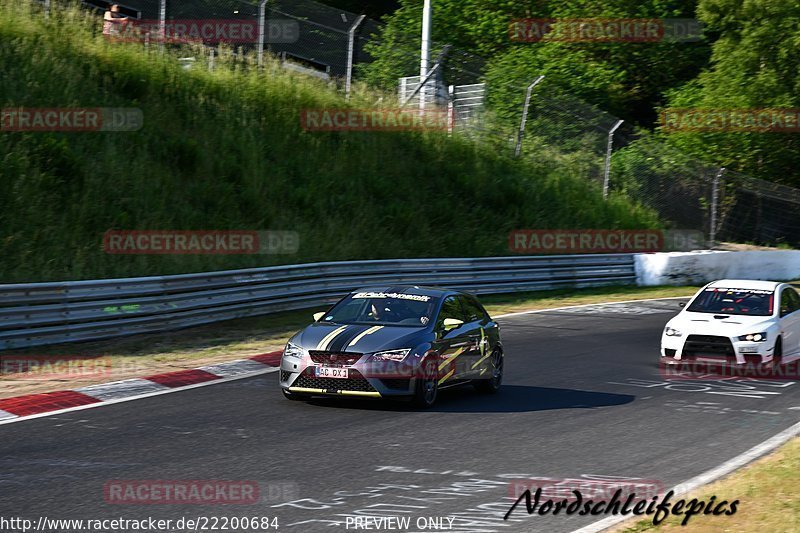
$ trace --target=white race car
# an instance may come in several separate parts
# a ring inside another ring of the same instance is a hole
[[[720,280],[711,283],[699,290],[682,310],[668,322],[662,334],[660,363],[664,365],[677,364],[688,361],[715,362],[737,365],[753,364],[777,366],[790,360],[800,358],[800,295],[791,285],[779,282],[744,280]]]

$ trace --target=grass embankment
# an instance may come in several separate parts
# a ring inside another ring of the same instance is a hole
[[[796,490],[800,480],[800,438],[794,438],[774,452],[721,480],[703,487],[687,496],[678,497],[687,501],[693,498],[708,502],[712,496],[718,496],[715,501],[739,499],[737,514],[730,516],[694,515],[685,527],[680,524],[683,517],[670,516],[657,526],[647,520],[626,523],[614,529],[615,533],[670,532],[715,533],[719,532],[744,533],[794,533],[800,530],[800,493]]]
[[[271,60],[262,71],[222,55],[211,73],[201,60],[187,72],[176,59],[191,52],[187,49],[159,52],[158,46],[107,42],[100,35],[100,19],[76,8],[56,9],[47,22],[38,5],[27,0],[0,0],[0,107],[138,107],[144,112],[144,127],[137,132],[47,133],[0,133],[0,282],[35,281],[178,273],[324,260],[412,257],[501,255],[507,253],[507,232],[517,228],[652,228],[658,225],[654,215],[618,197],[604,203],[595,184],[546,156],[537,162],[515,160],[468,141],[434,132],[372,133],[306,132],[300,126],[300,111],[306,108],[372,107],[379,95],[361,87],[347,105],[336,89],[322,81],[284,71]],[[110,255],[102,251],[102,236],[107,229],[134,230],[287,230],[299,232],[300,251],[291,255],[222,256]]]

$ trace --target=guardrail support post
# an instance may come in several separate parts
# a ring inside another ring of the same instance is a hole
[[[544,79],[544,75],[540,75],[536,80],[527,87],[520,126],[518,131],[517,140],[514,153],[514,157],[519,157],[521,153],[522,140],[523,140],[526,124],[530,101],[532,96],[532,91],[535,86]]]
[[[348,39],[347,62],[346,69],[345,92],[345,99],[349,101],[351,88],[354,53],[354,48],[355,32],[367,16],[362,14],[356,20],[348,31]]]
[[[717,225],[718,211],[719,189],[720,181],[723,177],[726,169],[725,167],[721,167],[712,180],[712,193],[710,209],[709,243],[708,244],[709,248],[713,248],[715,246]]]
[[[613,146],[613,137],[615,132],[622,124],[625,120],[619,120],[609,131],[604,171],[603,190],[603,198],[606,199],[608,194],[610,171],[611,158]]]

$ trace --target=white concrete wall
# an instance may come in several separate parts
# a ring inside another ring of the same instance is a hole
[[[673,285],[699,285],[720,279],[749,279],[783,281],[800,279],[800,251],[707,251],[640,254],[635,255],[635,266],[638,286]]]

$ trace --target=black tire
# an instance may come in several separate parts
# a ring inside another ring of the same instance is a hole
[[[488,379],[474,380],[473,385],[478,392],[489,394],[494,394],[499,390],[502,383],[504,361],[504,357],[502,351],[496,349],[492,356],[492,376]]]
[[[773,355],[772,364],[772,368],[777,369],[781,367],[782,361],[782,338],[778,337],[775,344]]]
[[[281,389],[284,397],[289,400],[296,401],[306,401],[310,399],[311,395],[300,393],[293,393],[288,391],[284,389]]]
[[[416,407],[422,409],[426,409],[433,406],[438,395],[438,371],[437,364],[435,359],[429,358],[422,362],[420,369],[420,377],[416,378],[415,391],[412,400],[412,404]]]

